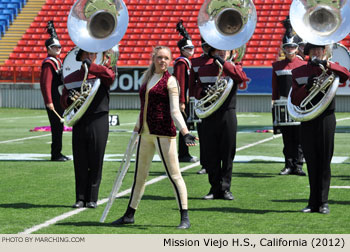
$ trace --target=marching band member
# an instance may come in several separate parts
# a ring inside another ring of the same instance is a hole
[[[216,199],[234,200],[234,198],[230,190],[231,184],[233,160],[235,155],[236,145],[237,117],[236,119],[236,96],[238,84],[248,80],[240,64],[235,64],[226,60],[230,58],[230,51],[218,50],[212,47],[207,54],[210,58],[206,64],[199,66],[198,71],[199,80],[197,86],[195,97],[199,99],[206,95],[208,89],[215,84],[219,72],[219,68],[216,62],[217,60],[223,67],[223,72],[222,77],[228,80],[231,78],[234,82],[233,86],[227,98],[220,108],[207,117],[202,118],[202,127],[205,135],[200,136],[201,140],[205,147],[204,154],[206,157],[206,167],[211,187],[209,193],[203,198],[207,200]]]
[[[191,59],[191,63],[192,63],[190,71],[189,89],[189,93],[190,99],[195,97],[195,90],[198,88],[199,84],[198,85],[199,81],[198,71],[199,67],[211,62],[208,53],[211,47],[209,45],[202,37],[201,40],[201,45],[203,52],[203,53],[200,57],[194,58]],[[205,146],[201,141],[201,136],[205,135],[202,128],[202,124],[199,122],[197,122],[197,130],[199,138],[200,158],[201,169],[196,173],[199,174],[205,174],[207,173],[206,166],[206,157],[204,153],[204,150]]]
[[[309,121],[301,122],[301,142],[307,166],[309,179],[310,191],[308,205],[300,211],[305,213],[316,212],[327,214],[330,212],[328,204],[328,197],[330,185],[331,173],[331,169],[330,165],[334,150],[334,138],[336,125],[336,121],[334,112],[335,108],[335,101],[333,100],[323,113],[317,117]],[[299,105],[308,94],[315,80],[322,72],[320,64],[324,66],[328,74],[333,72],[340,78],[340,83],[344,83],[349,79],[350,75],[349,71],[345,68],[336,63],[325,60],[326,51],[324,45],[315,45],[307,43],[305,47],[304,54],[309,55],[309,59],[308,63],[292,70],[293,83],[291,96],[291,100],[294,105]]]
[[[272,65],[272,105],[276,99],[277,100],[287,99],[292,83],[292,71],[293,69],[306,64],[307,63],[296,56],[298,47],[296,35],[291,37],[284,36],[283,41],[282,48],[286,57],[284,60],[274,62]],[[279,174],[282,175],[286,175],[293,174],[303,176],[307,174],[302,170],[303,162],[303,154],[300,142],[300,125],[292,125],[288,126],[280,126],[279,128],[282,134],[284,147],[283,148],[283,152],[285,159],[285,165]]]
[[[49,21],[47,27],[48,33],[52,36],[44,42],[48,53],[47,57],[43,60],[41,69],[40,82],[40,86],[50,124],[52,137],[51,152],[51,161],[66,161],[71,159],[61,153],[62,149],[62,137],[64,126],[60,119],[54,112],[55,111],[62,117],[65,110],[61,107],[60,102],[59,86],[63,85],[61,71],[62,63],[59,57],[61,50],[61,45],[59,41],[52,21]]]
[[[173,75],[175,76],[179,83],[180,89],[180,111],[186,123],[188,118],[189,112],[189,101],[187,97],[188,88],[189,82],[189,77],[191,66],[190,58],[194,55],[194,46],[191,39],[182,23],[184,21],[180,20],[177,25],[177,30],[183,37],[177,44],[180,51],[180,57],[176,58],[174,64],[174,71]],[[197,158],[190,155],[188,146],[185,143],[183,137],[181,133],[179,133],[178,156],[180,162],[197,162],[198,160]]]
[[[112,223],[113,225],[134,224],[134,215],[144,193],[146,181],[155,151],[156,150],[161,158],[170,181],[173,187],[180,211],[181,217],[180,225],[176,228],[182,229],[186,229],[190,227],[190,223],[188,215],[187,192],[186,186],[181,174],[178,160],[176,144],[176,126],[184,137],[185,145],[193,146],[197,138],[190,134],[188,130],[179,108],[179,92],[177,82],[174,76],[169,75],[168,68],[171,60],[171,52],[169,48],[164,46],[158,46],[154,48],[152,56],[152,62],[148,69],[143,76],[140,91],[141,111],[137,122],[135,126],[134,131],[139,133],[136,157],[134,181],[128,206],[124,215]]]
[[[103,160],[108,137],[109,127],[108,117],[109,109],[109,90],[115,78],[115,74],[112,69],[105,66],[99,65],[94,63],[96,59],[96,53],[91,53],[80,49],[77,54],[76,59],[87,65],[88,69],[88,80],[99,78],[101,82],[96,94],[89,107],[84,114],[73,127],[72,141],[75,176],[76,202],[72,208],[80,208],[85,206],[89,208],[97,208],[98,195],[102,174]],[[64,80],[65,86],[62,93],[61,102],[62,106],[66,108],[71,104],[75,93],[73,90],[80,90],[85,71],[83,67],[82,68],[66,76]]]

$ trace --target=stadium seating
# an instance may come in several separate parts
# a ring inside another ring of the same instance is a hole
[[[177,47],[177,41],[182,38],[176,30],[176,23],[183,18],[184,25],[191,36],[196,47],[195,56],[199,56],[201,52],[200,45],[200,36],[197,24],[197,15],[204,0],[124,0],[129,12],[129,22],[127,31],[120,43],[120,56],[118,66],[145,66],[149,64],[150,53],[153,47],[159,44],[169,45],[175,57],[180,53]],[[0,72],[8,64],[22,63],[39,65],[35,69],[35,77],[39,75],[41,62],[45,55],[44,41],[49,37],[46,31],[47,22],[53,19],[61,44],[63,45],[62,58],[75,46],[68,35],[67,24],[67,19],[70,9],[76,0],[47,0],[17,45],[10,54],[8,59],[0,69]],[[269,66],[277,59],[283,35],[285,30],[281,22],[289,13],[289,6],[293,0],[254,0],[258,17],[255,33],[246,45],[246,52],[242,62],[244,66]],[[7,24],[4,17],[8,17],[9,22],[16,17],[18,12],[25,4],[27,0],[0,0],[0,31],[5,33]],[[11,9],[11,13],[3,11],[10,5],[17,6],[17,10]],[[345,39],[343,44],[349,48],[350,40]],[[32,71],[30,67],[20,69]],[[1,7],[6,4],[6,8]]]

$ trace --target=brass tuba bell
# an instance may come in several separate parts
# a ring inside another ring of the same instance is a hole
[[[291,24],[294,30],[301,38],[309,43],[317,45],[325,45],[337,42],[345,38],[349,34],[350,30],[349,22],[347,19],[350,13],[350,3],[346,0],[325,0],[321,1],[311,0],[293,0],[290,9],[290,18]]]
[[[117,45],[126,32],[129,20],[128,12],[125,3],[121,0],[78,0],[71,8],[67,22],[68,31],[71,39],[76,45],[85,51],[92,52],[102,52],[110,49]]]
[[[257,15],[255,7],[251,0],[206,0],[201,7],[198,16],[198,25],[200,33],[204,40],[211,46],[217,49],[224,50],[231,50],[240,47],[248,41],[254,33],[257,21]]]

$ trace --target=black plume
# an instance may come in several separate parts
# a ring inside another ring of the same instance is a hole
[[[285,32],[284,36],[288,37],[289,38],[293,36],[293,29],[291,24],[289,15],[288,15],[285,20],[282,21],[282,23],[285,29],[286,29]]]
[[[47,33],[50,34],[51,38],[55,38],[59,39],[58,38],[54,25],[52,20],[50,21],[48,21],[47,25],[46,29],[47,27]]]
[[[183,25],[183,21],[181,18],[180,21],[177,23],[176,28],[176,29],[179,33],[181,35],[186,39],[189,40],[191,40],[191,38],[187,32],[184,26]]]

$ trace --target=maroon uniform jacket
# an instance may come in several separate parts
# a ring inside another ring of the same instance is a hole
[[[180,91],[179,98],[180,103],[187,103],[186,94],[186,93],[188,89],[189,75],[190,75],[191,63],[189,59],[185,57],[181,56],[176,59],[174,65],[174,71],[173,75],[175,76],[178,81],[180,87]]]
[[[223,66],[223,72],[222,77],[229,81],[230,77],[234,82],[233,88],[223,104],[220,108],[220,110],[232,109],[236,107],[236,96],[238,84],[242,83],[243,81],[247,81],[248,79],[240,64],[234,65],[232,62],[226,61]],[[215,62],[213,62],[213,58],[209,60],[206,65],[199,67],[198,71],[199,81],[196,85],[199,85],[198,92],[203,87],[207,85],[213,86],[217,79],[219,72],[219,68]],[[198,99],[202,98],[200,93],[196,92],[195,97]]]
[[[213,60],[209,58],[207,54],[202,54],[200,57],[194,58],[191,59],[191,67],[190,71],[189,88],[189,96],[191,97],[195,97],[196,95],[196,93],[200,93],[202,89],[202,88],[199,84],[199,80],[198,71],[199,67],[207,64],[211,64],[213,61]]]
[[[58,90],[58,86],[62,85],[61,72],[62,63],[59,59],[49,55],[43,60],[40,78],[40,86],[43,98],[44,98],[45,105],[51,103],[56,103],[54,104],[55,108],[59,104],[60,96]]]
[[[94,79],[98,78],[101,80],[101,84],[93,100],[88,109],[84,114],[84,115],[92,113],[107,112],[109,111],[109,89],[113,82],[115,78],[115,74],[112,69],[108,68],[104,66],[92,63],[89,68],[89,73],[87,79]],[[74,72],[65,77],[64,82],[64,88],[62,93],[61,102],[62,107],[67,108],[69,105],[70,99],[68,96],[68,89],[75,89],[80,93],[80,89],[84,76],[85,71],[82,67],[81,69]]]
[[[280,99],[281,96],[287,97],[292,86],[293,81],[292,76],[292,70],[303,65],[307,64],[307,62],[303,60],[302,60],[298,57],[293,58],[291,61],[287,58],[283,60],[274,62],[272,65],[272,100],[276,100]]]
[[[308,63],[297,68],[292,71],[293,79],[293,83],[291,97],[291,102],[295,105],[299,105],[302,101],[310,92],[305,88],[305,84],[307,84],[309,76],[319,76],[322,72],[321,67],[313,65],[310,61]],[[333,72],[339,77],[341,83],[345,83],[350,76],[349,71],[344,67],[338,64],[333,62],[329,62],[328,73]],[[329,105],[329,109],[335,109],[334,101]]]

